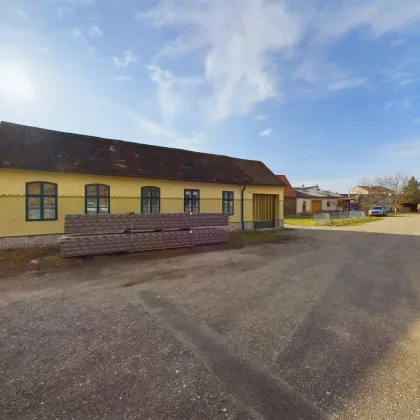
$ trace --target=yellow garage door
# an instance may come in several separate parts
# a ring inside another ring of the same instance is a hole
[[[276,200],[276,195],[253,194],[253,211],[254,229],[271,228],[275,228]]]
[[[312,213],[316,213],[321,212],[321,201],[312,201]]]

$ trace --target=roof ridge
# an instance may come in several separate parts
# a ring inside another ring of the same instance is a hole
[[[284,185],[263,162],[259,161],[222,155],[120,140],[54,130],[5,122],[0,122],[0,154],[4,153],[10,168],[97,174],[171,179],[239,184],[268,185]],[[39,148],[40,141],[44,147]],[[21,146],[25,145],[22,153]]]
[[[119,139],[115,139],[85,134],[75,133],[64,131],[55,130],[46,128],[38,127],[27,125],[14,123],[6,121],[0,121],[0,126],[6,124],[13,125],[19,127],[23,127],[46,131],[56,133],[64,134],[68,135],[88,137],[93,139],[97,139],[102,141],[121,142],[119,143],[140,145],[146,147],[168,150],[177,151],[187,152],[197,154],[208,156],[215,156],[228,158],[233,159],[241,159],[241,160],[257,162],[256,160],[252,160],[243,158],[239,158],[221,154],[211,153],[178,148],[150,144],[124,140]]]

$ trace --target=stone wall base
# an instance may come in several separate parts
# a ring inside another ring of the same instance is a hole
[[[61,234],[52,234],[48,235],[38,235],[22,236],[6,237],[0,238],[0,252],[5,250],[22,249],[33,249],[40,248],[59,247],[61,238],[65,235]]]

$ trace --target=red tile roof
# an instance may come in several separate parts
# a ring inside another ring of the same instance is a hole
[[[284,193],[284,197],[291,198],[291,197],[295,198],[296,197],[296,193],[289,181],[285,175],[277,175],[278,178],[285,184]]]

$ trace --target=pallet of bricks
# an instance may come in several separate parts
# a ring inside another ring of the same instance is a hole
[[[71,257],[126,252],[148,251],[153,250],[188,247],[228,242],[228,231],[222,227],[228,226],[228,216],[216,213],[191,214],[187,213],[169,213],[167,214],[101,214],[95,215],[77,214],[65,216],[65,235],[61,242],[61,257]]]

